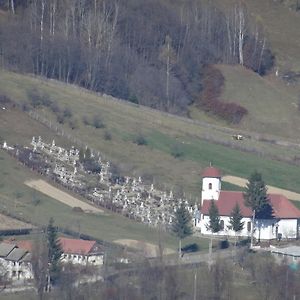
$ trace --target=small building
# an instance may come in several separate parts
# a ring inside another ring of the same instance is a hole
[[[243,218],[244,226],[243,230],[238,233],[239,236],[250,237],[251,235],[252,217],[252,210],[244,205],[244,201],[243,192],[235,191],[221,191],[221,173],[217,168],[209,167],[203,171],[202,190],[202,197],[200,213],[200,220],[196,225],[200,230],[202,234],[210,235],[211,231],[206,228],[209,222],[209,210],[212,200],[214,200],[219,212],[220,217],[221,229],[222,230],[214,235],[235,236],[236,233],[233,230],[229,229],[231,212],[237,203],[239,205]],[[273,219],[256,219],[254,226],[254,238],[259,239],[267,240],[284,238],[289,239],[295,239],[299,236],[300,214],[300,210],[288,200],[285,196],[277,194],[268,194],[269,201],[273,209]]]
[[[15,244],[3,242],[0,245],[0,272],[9,280],[15,281],[18,280],[28,280],[33,278],[33,275],[31,261],[31,254],[26,250],[20,248]]]
[[[77,264],[85,266],[87,265],[92,266],[98,266],[103,264],[104,252],[102,248],[96,241],[92,241],[79,239],[74,239],[61,237],[59,240],[63,253],[61,259],[62,263],[68,263]]]

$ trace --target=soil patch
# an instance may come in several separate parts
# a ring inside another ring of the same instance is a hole
[[[291,200],[300,201],[300,194],[298,193],[283,189],[268,185],[267,184],[268,192],[274,194],[279,194],[283,195],[289,199]],[[223,178],[222,176],[222,181],[224,181],[238,186],[245,187],[248,180],[246,179],[234,176],[224,176]]]
[[[33,180],[25,181],[24,184],[32,188],[65,204],[73,208],[76,207],[80,207],[83,211],[93,213],[103,213],[104,211],[80,200],[61,190],[51,185],[45,181],[40,179],[38,180]]]

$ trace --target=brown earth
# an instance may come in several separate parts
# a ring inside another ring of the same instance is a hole
[[[73,208],[76,207],[80,207],[83,211],[87,212],[98,213],[103,213],[104,211],[80,200],[61,190],[57,188],[56,188],[45,181],[40,179],[36,180],[29,180],[24,182],[24,184],[36,190],[69,206]]]
[[[300,194],[287,190],[279,188],[273,186],[267,185],[268,192],[274,194],[279,194],[283,195],[289,199],[292,200],[300,201]],[[222,176],[222,181],[224,181],[238,186],[245,187],[248,180],[246,179],[234,176],[224,176],[223,178]]]

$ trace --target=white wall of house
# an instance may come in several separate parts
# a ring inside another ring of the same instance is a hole
[[[103,263],[103,255],[89,255],[71,254],[63,253],[62,255],[61,262],[63,263],[67,263],[78,264],[83,266],[90,265],[102,265]]]
[[[30,262],[17,262],[6,260],[2,258],[0,260],[1,269],[5,274],[2,275],[6,275],[7,279],[15,281],[18,280],[25,280],[32,279],[33,277],[32,266]]]
[[[202,196],[202,202],[205,198],[205,200],[218,200],[221,189],[221,182],[220,178],[206,177],[202,179],[202,193],[201,198]]]
[[[257,239],[265,240],[276,239],[278,233],[281,233],[283,239],[293,239],[297,237],[297,228],[298,224],[297,219],[279,219],[281,220],[274,219],[269,220],[255,220],[254,237]],[[228,229],[228,226],[230,226],[230,217],[226,216],[220,216],[220,220],[224,225],[224,229],[213,235],[230,236],[235,236],[236,234],[233,230]],[[196,222],[196,228],[200,230],[202,234],[207,235],[212,235],[211,231],[206,228],[209,223],[209,216],[203,215],[201,213],[201,218],[199,222]],[[242,231],[238,232],[236,236],[251,237],[251,218],[243,218],[241,222],[244,222],[244,227]]]

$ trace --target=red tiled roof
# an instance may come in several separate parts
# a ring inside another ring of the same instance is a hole
[[[241,214],[245,217],[251,217],[252,215],[252,210],[244,205],[244,201],[243,194],[242,192],[228,191],[221,191],[220,194],[219,199],[215,201],[215,203],[218,209],[220,215],[225,216],[230,216],[231,213],[236,203],[238,203],[241,211]],[[211,200],[204,200],[202,205],[201,212],[203,214],[208,215],[210,206]]]
[[[221,173],[218,168],[212,167],[207,167],[207,169],[206,167],[202,173],[202,177],[217,177],[217,178],[221,177]]]
[[[285,196],[277,194],[270,194],[270,200],[273,208],[274,214],[275,217],[280,218],[300,218],[300,211],[292,202],[288,200]]]
[[[89,254],[96,243],[96,241],[92,241],[77,239],[73,239],[61,237],[59,238],[59,242],[61,246],[64,253],[73,254],[80,254],[84,255]]]
[[[244,200],[242,192],[228,191],[221,191],[220,194],[219,199],[215,201],[215,203],[221,216],[229,216],[237,202],[240,206],[241,214],[245,217],[252,217],[252,210],[244,205]],[[293,218],[300,218],[300,210],[295,206],[285,197],[281,195],[275,194],[268,194],[270,202],[273,208],[273,216],[276,218],[286,219]],[[204,200],[202,205],[201,212],[202,214],[207,215],[209,214],[209,209],[211,200]]]
[[[32,246],[32,241],[28,240],[21,240],[17,242],[16,244],[19,248],[29,251],[27,252],[32,252],[33,244]]]

